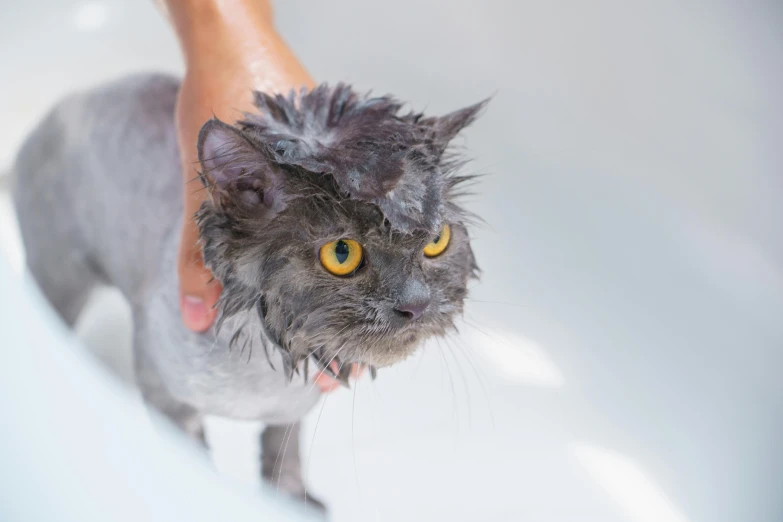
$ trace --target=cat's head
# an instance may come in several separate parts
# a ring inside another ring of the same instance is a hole
[[[311,357],[323,367],[333,358],[340,363],[360,362],[375,366],[386,366],[409,356],[423,339],[445,333],[462,310],[469,280],[478,274],[466,227],[469,215],[457,205],[460,184],[471,178],[456,174],[461,163],[445,151],[450,141],[477,116],[485,102],[439,117],[399,113],[402,106],[391,97],[362,97],[343,84],[333,88],[322,85],[310,92],[286,97],[256,93],[257,114],[249,114],[234,127],[213,119],[201,128],[198,146],[202,180],[212,195],[197,214],[205,262],[224,287],[219,304],[223,319],[250,308],[256,310],[268,337],[278,344],[291,372],[305,358]]]

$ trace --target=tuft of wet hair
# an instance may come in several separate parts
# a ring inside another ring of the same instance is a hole
[[[379,207],[393,228],[405,232],[422,229],[432,232],[438,229],[447,191],[454,181],[450,176],[459,163],[447,165],[441,161],[449,143],[459,131],[474,121],[488,101],[484,101],[443,117],[425,118],[422,113],[409,112],[401,115],[403,104],[390,95],[375,97],[359,94],[346,84],[339,84],[334,87],[323,84],[310,91],[291,92],[287,96],[256,92],[254,97],[259,113],[245,115],[238,125],[253,141],[263,144],[274,162],[332,176],[340,190],[349,197],[373,203]]]

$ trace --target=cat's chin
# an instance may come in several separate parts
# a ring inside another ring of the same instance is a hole
[[[335,334],[327,329],[319,333],[328,341],[327,345],[315,350],[312,348],[313,340],[318,341],[318,336],[314,334],[297,336],[297,338],[306,340],[306,342],[288,344],[291,346],[292,360],[300,361],[307,357],[314,357],[317,366],[323,368],[334,365],[342,369],[353,363],[378,368],[386,367],[399,363],[413,355],[426,340],[447,334],[448,326],[431,322],[412,324],[410,322],[404,327],[384,332],[380,335],[356,335],[348,334],[343,338],[337,338],[342,331],[338,327]],[[358,342],[354,337],[359,337]]]
[[[422,338],[411,332],[400,335],[391,340],[383,346],[378,346],[374,349],[370,351],[364,350],[357,350],[360,355],[355,361],[349,361],[379,368],[391,366],[403,361],[415,353],[422,343]]]

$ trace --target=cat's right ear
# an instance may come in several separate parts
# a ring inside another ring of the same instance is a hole
[[[198,155],[201,168],[200,179],[211,193],[213,202],[219,208],[238,206],[248,207],[261,206],[276,212],[285,207],[279,176],[270,157],[253,143],[239,130],[216,119],[211,119],[200,129],[198,141]]]
[[[430,148],[437,158],[441,157],[447,148],[450,142],[466,127],[473,123],[491,100],[488,98],[474,105],[461,109],[440,117],[433,117],[421,120],[419,124],[427,128],[429,132]]]

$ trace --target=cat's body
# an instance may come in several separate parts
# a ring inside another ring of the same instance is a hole
[[[317,402],[320,393],[305,379],[288,380],[281,371],[280,353],[269,353],[278,371],[271,367],[263,353],[250,353],[250,346],[227,349],[232,332],[230,328],[196,334],[185,328],[180,318],[176,261],[182,212],[182,180],[173,117],[179,81],[165,76],[136,77],[66,99],[48,115],[26,142],[15,163],[12,189],[26,252],[26,262],[46,296],[64,320],[72,326],[96,284],[118,286],[131,305],[134,327],[134,357],[136,378],[146,399],[192,436],[202,437],[201,417],[206,414],[268,422],[263,460],[268,480],[282,473],[281,483],[296,494],[303,493],[299,472],[297,421]],[[280,441],[292,427],[290,447],[273,472]]]
[[[18,157],[13,193],[27,253],[27,263],[49,299],[68,322],[73,322],[93,286],[103,283],[118,287],[131,304],[135,330],[134,351],[138,366],[149,362],[174,397],[204,413],[277,423],[296,421],[319,397],[303,379],[291,382],[270,367],[263,353],[250,354],[247,347],[224,351],[233,332],[228,328],[197,335],[184,327],[179,317],[176,259],[182,215],[182,181],[173,118],[178,82],[172,78],[159,76],[134,78],[67,99],[52,112],[33,134]],[[144,380],[149,368],[138,368],[137,378]],[[202,188],[196,180],[191,189]],[[57,284],[46,284],[55,277]]]
[[[372,323],[364,326],[368,346],[357,345],[349,362],[394,361],[408,354],[422,335],[439,334],[461,306],[465,282],[475,269],[463,225],[455,222],[451,250],[439,262],[383,250],[382,240],[419,249],[442,221],[460,216],[446,200],[446,182],[439,181],[443,194],[425,194],[438,204],[429,209],[403,181],[383,179],[385,195],[397,183],[398,200],[379,198],[349,175],[356,199],[374,197],[374,203],[356,202],[328,184],[317,201],[338,197],[364,215],[392,217],[391,229],[380,235],[366,237],[372,267],[354,278],[340,280],[309,264],[310,247],[288,252],[260,267],[252,265],[256,275],[277,267],[261,289],[253,289],[241,278],[247,267],[220,250],[232,240],[220,235],[227,232],[224,221],[253,206],[258,222],[252,229],[261,239],[245,236],[244,243],[258,245],[269,232],[307,197],[292,198],[288,185],[268,186],[271,169],[257,171],[264,188],[231,193],[219,184],[235,173],[235,165],[218,164],[202,151],[211,146],[210,135],[202,136],[200,150],[204,179],[218,196],[236,198],[231,207],[217,202],[202,209],[200,220],[206,262],[225,284],[223,309],[230,316],[222,327],[197,335],[184,327],[180,318],[176,263],[182,215],[182,181],[173,117],[179,80],[163,76],[135,76],[61,101],[29,137],[13,168],[13,193],[29,267],[47,298],[67,323],[74,324],[93,287],[103,283],[118,287],[132,304],[136,377],[145,398],[192,436],[203,437],[201,421],[203,414],[264,421],[268,425],[262,439],[264,477],[279,477],[282,488],[294,494],[303,494],[298,451],[298,420],[317,402],[319,394],[305,374],[291,380],[291,370],[308,371],[300,362],[313,353],[307,342],[319,342],[325,356],[335,359],[344,346],[332,349],[328,343],[353,323],[338,323],[349,311],[345,306],[319,315],[336,288],[372,292],[373,273],[405,267],[405,274],[377,283],[391,296],[374,301],[360,295],[357,302],[372,304]],[[292,179],[308,173],[306,165],[287,166],[296,140],[280,141],[278,127],[272,154],[279,154],[273,172],[288,172]],[[301,263],[295,256],[302,255],[313,282],[299,294],[284,286],[289,279],[304,285],[302,275],[286,275],[281,265]],[[407,302],[420,303],[435,308],[421,320],[420,334]],[[438,286],[432,281],[459,267],[453,283]],[[262,142],[228,136],[255,153]],[[408,211],[412,204],[426,225],[420,232]],[[446,143],[459,129],[446,120],[448,135],[437,155],[438,162]],[[354,115],[375,109],[372,100],[351,109]],[[293,433],[285,456],[278,458],[287,429]],[[395,125],[419,125],[419,119],[399,119]],[[383,150],[374,145],[371,156],[383,160]],[[475,116],[476,109],[458,124],[461,129]],[[399,133],[394,129],[382,144],[398,139]],[[316,318],[322,322],[309,331],[307,321]],[[317,140],[307,143],[303,132],[301,141],[307,148],[321,143]],[[377,305],[388,301],[396,311],[387,311]],[[244,184],[247,168],[243,162],[239,179]],[[282,191],[286,196],[271,203],[269,198]],[[236,297],[246,294],[253,298],[246,304]],[[213,134],[222,140],[225,129],[217,128]],[[267,254],[256,251],[247,263]],[[350,149],[341,158],[364,151]],[[441,124],[434,120],[422,120],[429,125]],[[225,170],[210,177],[209,170]],[[203,188],[196,180],[191,190]],[[406,231],[398,234],[395,222]],[[289,230],[294,242],[298,231]],[[286,323],[278,328],[275,317]],[[272,242],[266,249],[280,249]],[[334,316],[338,325],[327,323]]]

